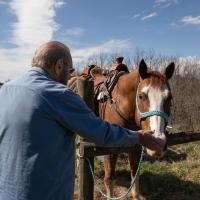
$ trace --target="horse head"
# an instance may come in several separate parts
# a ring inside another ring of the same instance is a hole
[[[169,114],[170,116],[170,111],[172,96],[168,81],[172,76],[174,72],[175,65],[173,62],[169,64],[165,70],[164,74],[159,73],[161,72],[154,71],[147,67],[146,63],[142,60],[139,65],[138,74],[139,72],[139,83],[137,88],[136,97],[136,109],[135,116],[136,122],[141,129],[148,130],[152,130],[155,137],[160,138],[163,142],[163,148],[162,152],[157,152],[147,149],[147,153],[152,156],[159,156],[159,157],[163,156],[166,149],[166,143],[167,145],[166,136],[166,127],[168,122]]]

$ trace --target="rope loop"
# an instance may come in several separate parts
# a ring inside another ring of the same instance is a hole
[[[131,182],[131,184],[127,191],[122,195],[118,197],[110,197],[108,196],[104,193],[103,192],[100,188],[93,171],[92,166],[89,159],[87,157],[83,156],[81,156],[78,152],[77,155],[80,160],[81,159],[85,159],[88,163],[92,177],[93,177],[94,185],[97,192],[98,192],[104,197],[110,200],[119,200],[127,196],[130,192],[133,187],[134,184],[137,176],[138,176],[142,161],[144,153],[144,148],[142,145],[142,149],[140,158],[137,170],[135,175]]]

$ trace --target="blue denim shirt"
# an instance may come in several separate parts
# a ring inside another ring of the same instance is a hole
[[[33,67],[23,75],[16,79],[5,84],[0,90],[0,200],[73,200],[74,181],[75,139],[74,131],[78,133],[83,137],[101,146],[128,146],[133,145],[138,142],[138,135],[133,131],[128,130],[116,125],[111,125],[97,117],[94,114],[86,105],[79,96],[65,86],[53,80],[43,69],[37,67]]]

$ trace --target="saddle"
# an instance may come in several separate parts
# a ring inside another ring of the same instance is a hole
[[[100,67],[96,65],[89,65],[84,68],[82,72],[82,74],[77,77],[74,77],[74,79],[94,80],[94,90],[95,100],[100,101],[105,101],[112,98],[111,95],[112,92],[120,76],[121,76],[126,73],[129,73],[127,66],[121,63],[116,65],[114,65],[109,69],[103,69]],[[68,85],[74,92],[77,92],[76,85],[75,81],[70,81],[73,83]]]
[[[84,75],[87,80],[94,80],[94,87],[95,99],[98,100],[104,101],[111,98],[111,94],[113,89],[117,82],[120,76],[126,73],[129,73],[129,71],[126,65],[122,64],[120,65],[116,65],[113,67],[109,69],[103,69],[95,65],[91,65],[86,67],[83,71],[82,77]]]

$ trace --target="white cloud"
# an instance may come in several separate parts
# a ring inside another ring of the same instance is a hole
[[[165,3],[171,1],[169,0],[155,0],[156,5],[157,4],[160,4]]]
[[[79,37],[84,35],[86,31],[86,30],[80,27],[73,27],[75,28],[68,29],[63,32],[63,36],[64,35],[68,37],[72,37],[70,36],[75,37]]]
[[[169,7],[173,5],[178,5],[180,0],[155,0],[154,3],[154,7],[168,8]]]
[[[139,13],[134,15],[130,18],[132,19],[135,19],[141,16],[141,14]]]
[[[10,49],[6,49],[0,48],[0,71],[1,69],[0,77],[0,81],[6,81],[6,80],[15,78],[18,75],[22,73],[27,69],[30,67],[31,57],[29,49],[17,48]]]
[[[12,37],[8,39],[16,46],[15,48],[7,49],[0,47],[0,71],[1,69],[0,77],[0,81],[4,81],[8,79],[11,79],[22,73],[26,69],[30,67],[31,59],[36,48],[42,43],[53,39],[54,32],[58,29],[58,25],[55,21],[54,18],[56,14],[55,9],[60,7],[64,4],[64,0],[11,0],[9,4],[7,4],[10,8],[12,14],[16,15],[16,20],[12,26]]]
[[[151,18],[157,16],[157,13],[155,12],[151,13],[150,14],[145,16],[140,19],[142,20],[146,20]]]
[[[134,14],[135,15],[132,15],[130,19],[134,19],[132,20],[139,18],[143,16],[145,12],[145,10],[142,11],[142,12]]]
[[[6,1],[4,0],[0,0],[0,6],[2,4],[6,4]]]
[[[53,39],[54,32],[58,30],[59,26],[55,20],[56,13],[56,9],[64,5],[64,0],[12,0],[6,5],[9,6],[12,14],[16,16],[16,21],[12,25],[12,31],[11,29],[12,37],[8,39],[14,47],[12,48],[3,48],[0,43],[0,81],[4,81],[14,78],[25,71],[30,67],[31,60],[35,50],[41,43],[48,41]],[[107,41],[96,46],[92,46],[87,48],[72,48],[72,55],[75,62],[83,61],[93,55],[100,53],[113,53],[120,52],[130,47],[129,41],[127,40],[112,39]],[[83,35],[85,30],[80,28],[74,28],[65,30],[69,37],[65,37],[65,41],[70,41],[70,36],[77,37]]]
[[[169,0],[155,0],[155,3],[164,3],[168,1]]]
[[[154,7],[158,7],[167,8],[168,7],[177,4],[175,5],[179,4],[179,0],[155,0],[154,3]]]
[[[19,47],[21,48],[6,49],[0,48],[0,71],[1,69],[0,77],[0,81],[6,81],[6,80],[15,78],[16,76],[21,74],[29,68],[30,68],[31,59],[35,49],[24,47],[25,48]],[[97,55],[101,53],[119,53],[130,48],[131,45],[128,40],[111,39],[111,40],[105,42],[95,46],[91,46],[86,48],[76,48],[71,50],[72,55],[74,63],[77,64],[81,62],[86,62],[90,56],[91,57]]]
[[[188,16],[184,16],[181,21],[185,24],[188,24],[186,25],[190,24],[195,25],[199,25],[200,23],[200,16],[198,16],[194,17],[190,15]]]
[[[53,33],[58,29],[58,25],[56,23],[54,19],[55,15],[55,7],[59,7],[59,6],[63,5],[63,1],[51,0],[33,0],[35,1],[29,0],[12,0],[10,4],[11,10],[13,14],[17,16],[17,20],[13,26],[13,35],[12,39],[13,43],[19,46],[29,45],[32,46],[36,46],[39,44],[43,43],[45,41],[49,40],[53,37]]]
[[[117,53],[129,48],[131,46],[128,40],[123,40],[113,39],[106,42],[93,47],[92,47],[77,49],[72,50],[72,55],[75,63],[76,63],[80,62],[85,61],[90,57],[94,55],[96,55],[100,53]]]

